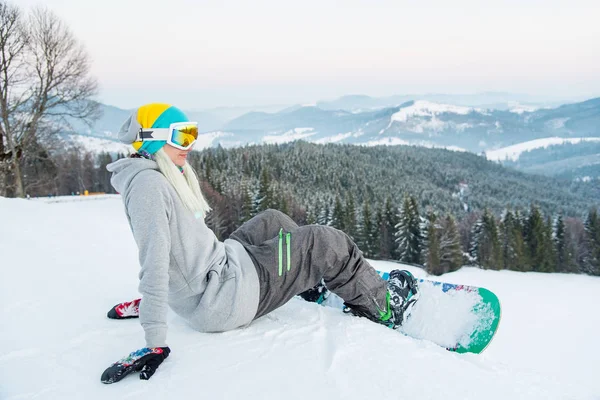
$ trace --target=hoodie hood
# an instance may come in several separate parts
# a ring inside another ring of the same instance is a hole
[[[132,180],[141,172],[147,170],[155,170],[160,173],[157,162],[144,158],[124,158],[107,165],[107,171],[112,172],[111,183],[112,185],[119,194],[126,194]]]

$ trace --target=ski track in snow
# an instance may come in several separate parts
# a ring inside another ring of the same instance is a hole
[[[182,319],[170,312],[168,342],[173,352],[149,381],[140,381],[135,373],[114,385],[103,385],[99,378],[104,369],[125,355],[144,346],[143,332],[137,320],[110,321],[105,314],[116,303],[137,297],[137,250],[118,196],[107,196],[101,201],[68,201],[51,203],[0,198],[0,247],[2,274],[0,281],[0,341],[4,347],[0,360],[0,400],[33,399],[158,399],[173,398],[232,399],[304,399],[309,398],[352,399],[405,398],[450,400],[467,399],[598,399],[600,395],[597,368],[600,352],[596,337],[600,324],[600,278],[573,275],[525,273],[464,268],[436,279],[443,281],[486,287],[496,293],[502,301],[503,313],[499,331],[488,349],[481,355],[451,353],[430,342],[409,338],[362,318],[345,315],[336,308],[319,306],[296,299],[245,328],[223,333],[206,334],[193,331]],[[375,268],[388,271],[399,267],[397,263],[372,261]],[[425,277],[423,270],[405,266],[418,277]]]

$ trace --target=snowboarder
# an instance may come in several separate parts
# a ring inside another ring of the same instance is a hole
[[[146,347],[132,353],[115,363],[102,374],[101,382],[114,383],[133,371],[140,371],[140,379],[149,379],[170,352],[167,342],[167,306],[200,332],[220,332],[242,327],[283,305],[293,297],[314,287],[323,281],[328,289],[340,296],[353,313],[393,328],[401,324],[409,306],[415,301],[417,289],[415,280],[409,272],[395,270],[387,283],[365,259],[354,242],[344,233],[331,227],[318,225],[298,226],[290,217],[276,210],[266,210],[246,222],[222,243],[203,221],[210,208],[203,196],[195,173],[185,159],[198,138],[198,124],[190,121],[181,110],[167,104],[152,103],[139,107],[125,122],[119,131],[119,140],[133,145],[136,151],[132,156],[112,163],[106,168],[113,173],[111,183],[123,199],[128,220],[139,251],[141,300],[117,304],[107,315],[116,319],[138,317],[145,332]]]

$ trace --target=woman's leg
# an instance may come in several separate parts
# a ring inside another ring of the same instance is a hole
[[[287,215],[277,210],[269,209],[258,214],[246,222],[230,235],[230,238],[235,240],[245,245],[258,245],[270,239],[277,237],[281,229],[286,232],[294,231],[299,226]]]
[[[387,284],[364,258],[355,243],[343,232],[327,226],[311,225],[301,227],[256,245],[245,246],[247,250],[256,263],[261,285],[261,291],[257,318],[279,307],[296,295],[314,287],[322,278],[330,291],[338,295],[352,308],[373,319],[378,319],[382,313],[387,312]]]

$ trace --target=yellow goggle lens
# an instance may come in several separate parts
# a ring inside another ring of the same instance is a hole
[[[183,126],[172,129],[171,142],[182,147],[187,148],[194,144],[198,137],[198,127],[194,125],[187,126]]]

